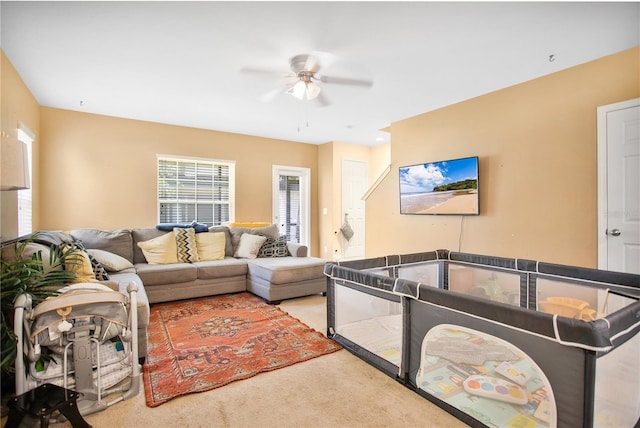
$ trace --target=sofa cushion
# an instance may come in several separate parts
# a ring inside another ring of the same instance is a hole
[[[263,279],[272,284],[283,284],[319,278],[323,277],[323,271],[326,260],[314,257],[284,257],[282,258],[258,258],[247,261],[247,265],[249,274]]]
[[[137,228],[131,230],[131,234],[133,242],[133,263],[147,263],[141,248],[137,244],[140,242],[146,241],[166,234],[168,232],[158,230],[154,228]]]
[[[198,269],[194,264],[186,263],[160,264],[154,264],[140,263],[135,265],[137,273],[141,279],[145,287],[162,284],[176,284],[189,282],[197,280]]]
[[[43,268],[45,273],[52,270],[51,261],[51,248],[47,245],[31,242],[26,244],[22,251],[22,259],[26,260],[28,259],[32,259],[36,253],[40,253],[40,256],[43,263]],[[57,261],[58,264],[55,268],[55,270],[62,270],[62,267],[59,261]],[[3,252],[2,256],[3,260],[7,258],[4,253],[5,248],[3,248]],[[12,254],[11,260],[15,259],[15,254]],[[56,262],[54,259],[54,265]]]
[[[85,248],[90,249],[97,249],[107,251],[111,253],[116,254],[133,263],[133,244],[131,230],[122,229],[110,231],[86,228],[73,230],[69,233],[73,238],[82,242]]]
[[[204,279],[225,278],[237,276],[245,276],[247,273],[247,264],[246,260],[231,258],[225,258],[221,260],[203,261],[193,263],[198,269],[198,279]]]
[[[225,226],[214,226],[209,228],[209,232],[223,232],[225,235],[225,256],[229,257],[233,257],[234,252],[234,248],[232,243],[232,239],[229,227]]]
[[[65,243],[71,244],[75,240],[72,236],[62,231],[39,231],[32,235],[33,242],[51,246],[51,245],[58,246]]]
[[[104,250],[96,249],[87,249],[86,251],[98,261],[109,272],[117,272],[132,268],[134,267],[132,263],[127,259],[116,254]]]
[[[196,234],[196,242],[197,250],[200,260],[200,261],[221,260],[225,257],[225,232],[209,232],[207,233],[200,233]]]
[[[234,253],[234,257],[245,258],[252,259],[257,257],[257,254],[261,247],[266,241],[267,237],[260,235],[255,235],[246,233],[241,236],[240,241]]]
[[[267,237],[271,237],[277,239],[279,236],[279,230],[276,224],[265,227],[254,228],[240,227],[234,227],[230,228],[231,239],[233,247],[233,255],[237,249],[240,242],[241,237],[243,234],[262,235]]]
[[[170,232],[149,240],[138,242],[137,246],[141,248],[145,259],[148,264],[169,264],[178,263],[177,248],[176,239],[174,233]]]
[[[173,231],[176,241],[178,262],[185,262],[187,263],[196,262],[200,260],[197,249],[195,228],[174,228]]]

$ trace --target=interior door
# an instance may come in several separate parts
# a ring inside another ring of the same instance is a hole
[[[342,159],[342,167],[341,180],[342,206],[341,226],[347,221],[353,232],[351,239],[347,239],[342,233],[340,234],[341,254],[341,259],[356,259],[365,257],[365,202],[362,198],[368,190],[368,161],[358,160]]]
[[[640,99],[628,101],[598,108],[599,182],[599,205],[600,209],[599,224],[599,267],[603,269],[640,274]]]

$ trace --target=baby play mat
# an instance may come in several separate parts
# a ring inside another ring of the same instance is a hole
[[[267,371],[275,370],[339,350],[340,346],[275,306],[266,304],[262,299],[247,293],[241,293],[193,300],[160,304],[152,306],[149,330],[149,351],[144,369],[144,375],[146,402],[149,407],[155,407],[179,396],[213,389]]]
[[[440,399],[464,411],[488,426],[523,427],[548,427],[556,418],[556,407],[549,381],[537,365],[521,350],[511,344],[496,337],[463,327],[446,324],[441,324],[429,330],[422,343],[421,364],[416,376],[416,383],[419,388]]]

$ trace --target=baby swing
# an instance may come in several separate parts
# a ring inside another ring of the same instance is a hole
[[[22,295],[16,300],[14,331],[17,337],[18,356],[15,363],[16,395],[22,394],[44,384],[52,384],[73,390],[78,394],[78,409],[82,415],[98,412],[112,405],[138,395],[141,370],[138,361],[137,324],[137,287],[134,282],[128,285],[128,295],[115,291],[104,285],[95,283],[81,283],[62,287],[59,295],[47,299],[32,308],[30,296]],[[22,351],[26,358],[21,358]]]

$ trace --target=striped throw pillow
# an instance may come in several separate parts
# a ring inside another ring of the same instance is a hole
[[[177,253],[178,262],[182,262],[191,263],[200,261],[197,249],[196,233],[194,228],[174,228],[173,231],[176,237]]]

